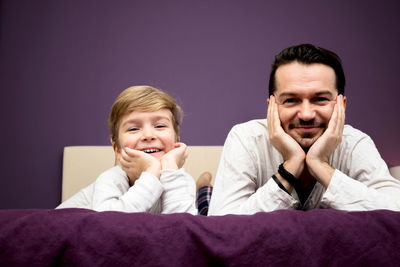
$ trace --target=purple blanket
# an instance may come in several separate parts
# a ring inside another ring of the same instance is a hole
[[[279,211],[249,215],[233,215],[208,217],[185,214],[158,215],[143,213],[102,212],[80,209],[66,209],[62,210],[0,210],[0,266],[42,266],[57,265],[80,266],[230,266],[391,266],[400,266],[400,212],[382,210],[363,212],[346,212],[333,210],[293,211]]]

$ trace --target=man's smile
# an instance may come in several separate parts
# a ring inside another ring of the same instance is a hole
[[[308,134],[316,132],[320,130],[321,128],[322,127],[314,126],[303,126],[299,127],[296,127],[294,128],[296,132],[300,133],[304,133]]]

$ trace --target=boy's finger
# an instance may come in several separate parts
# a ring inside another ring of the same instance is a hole
[[[123,150],[125,151],[126,155],[133,157],[136,156],[140,156],[141,151],[136,150],[128,147],[124,147]],[[143,151],[142,153],[144,153]]]
[[[181,145],[182,144],[178,142],[174,144],[174,148],[179,148]]]
[[[126,162],[129,158],[129,155],[127,153],[125,149],[122,149],[121,156],[121,158],[125,160]]]

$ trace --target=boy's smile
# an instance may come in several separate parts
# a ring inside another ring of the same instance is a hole
[[[166,153],[168,153],[162,150],[164,149],[156,148],[152,147],[154,148],[149,148],[137,149],[136,147],[136,150],[139,150],[151,155],[154,157],[159,158],[159,159]]]
[[[167,109],[161,109],[156,111],[150,112],[134,111],[125,115],[121,118],[119,130],[119,138],[120,148],[128,147],[133,149],[142,151],[160,159],[165,154],[174,148],[175,143],[177,139],[173,125],[171,112]],[[115,152],[119,153],[119,149]]]
[[[146,153],[153,154],[151,153],[156,153],[161,151],[161,149],[155,148],[148,148],[140,150]]]

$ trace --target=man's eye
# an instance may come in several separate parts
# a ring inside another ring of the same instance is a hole
[[[297,102],[296,101],[296,99],[294,98],[288,98],[284,100],[283,103],[284,104],[289,104]]]
[[[329,101],[329,99],[325,97],[317,97],[316,100],[316,102],[325,102]]]

